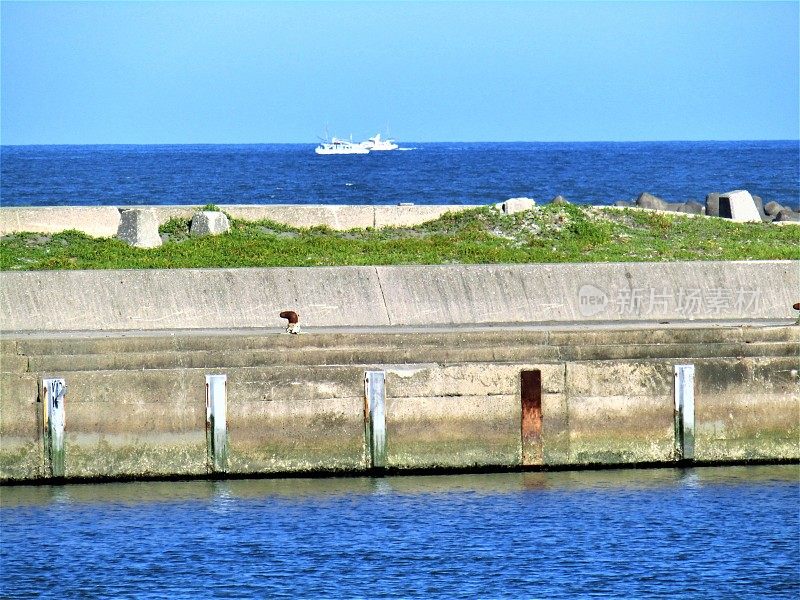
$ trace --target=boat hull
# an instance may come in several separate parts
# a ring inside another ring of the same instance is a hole
[[[369,150],[365,148],[360,147],[346,148],[325,148],[317,147],[315,149],[315,153],[321,155],[338,155],[361,154],[368,154]]]

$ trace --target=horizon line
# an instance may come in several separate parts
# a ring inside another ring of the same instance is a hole
[[[402,143],[408,144],[583,144],[606,143],[647,143],[726,142],[795,142],[800,143],[800,138],[744,138],[742,139],[660,139],[638,140],[459,140],[419,141],[409,140]],[[232,145],[242,146],[249,145],[280,145],[293,146],[304,145],[311,146],[319,144],[319,142],[81,142],[27,143],[4,143],[0,140],[0,147],[62,146],[199,146]]]

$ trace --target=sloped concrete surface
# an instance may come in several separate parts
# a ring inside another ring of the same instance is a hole
[[[800,289],[800,261],[745,261],[735,262],[613,263],[441,266],[330,267],[300,268],[0,272],[0,328],[5,331],[56,331],[198,329],[269,327],[280,323],[277,314],[285,309],[299,312],[302,327],[464,326],[578,322],[638,322],[795,319],[793,307]]]
[[[300,314],[302,325],[355,325],[361,323],[388,324],[379,283],[372,268],[366,267],[338,268],[144,270],[0,273],[0,319],[4,330],[94,330],[263,327],[275,323],[280,310],[294,310]]]

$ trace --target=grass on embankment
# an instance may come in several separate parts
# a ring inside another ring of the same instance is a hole
[[[426,224],[405,228],[366,229],[337,232],[325,227],[298,229],[268,221],[252,222],[231,219],[231,232],[215,237],[188,237],[188,220],[174,219],[160,228],[166,243],[155,249],[135,249],[113,238],[93,238],[73,230],[53,235],[26,233],[10,235],[0,239],[0,270],[174,268],[436,264],[703,260],[800,259],[800,227],[756,223],[739,224],[723,219],[663,214],[643,210],[583,207],[569,204],[551,204],[513,215],[504,215],[489,207],[448,214]]]

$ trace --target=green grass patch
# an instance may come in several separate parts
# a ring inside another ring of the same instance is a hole
[[[265,220],[253,222],[232,219],[229,233],[211,237],[190,237],[187,219],[172,219],[159,229],[165,244],[155,249],[136,249],[112,238],[93,238],[73,230],[51,235],[20,233],[0,238],[0,270],[114,269],[309,266],[456,264],[564,262],[786,259],[800,259],[800,227],[753,223],[739,224],[723,219],[664,214],[634,209],[595,208],[566,204],[551,204],[508,216],[488,207],[446,214],[439,219],[414,227],[335,231],[323,226],[300,229]]]

